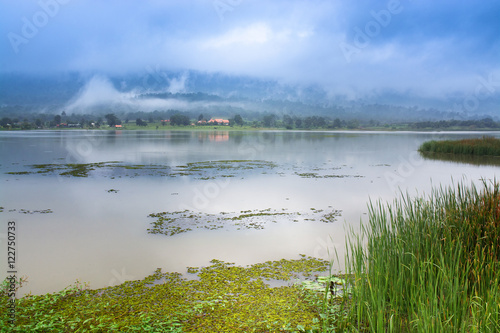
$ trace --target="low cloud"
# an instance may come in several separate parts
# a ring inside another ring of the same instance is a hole
[[[188,79],[188,75],[187,73],[183,73],[180,77],[176,78],[169,79],[169,83],[168,92],[172,93],[173,94],[186,92],[186,83]]]
[[[178,72],[195,70],[205,73],[222,73],[235,76],[242,75],[294,85],[320,85],[331,95],[357,99],[375,96],[382,90],[430,98],[460,94],[464,96],[473,93],[477,76],[486,76],[499,70],[498,61],[500,42],[498,35],[498,15],[500,4],[497,0],[471,1],[400,0],[381,2],[360,1],[356,2],[317,0],[312,1],[290,0],[221,1],[227,5],[223,15],[214,8],[214,1],[146,0],[142,2],[113,0],[107,1],[68,1],[44,27],[15,53],[5,37],[0,45],[5,52],[0,59],[0,69],[11,71],[86,71],[117,75],[133,72],[145,72],[152,65]],[[121,94],[105,79],[96,77],[74,101],[74,108],[106,102],[135,103],[132,92]],[[6,19],[0,22],[0,32],[4,37],[11,32],[22,34],[24,23],[43,9],[34,2],[30,7],[22,1],[4,1],[3,13]],[[172,93],[187,92],[188,76],[172,78],[149,76],[150,83]]]
[[[134,97],[134,93],[127,93],[119,92],[107,78],[103,76],[93,76],[75,98],[71,101],[67,107],[68,110],[83,109],[87,109],[101,105],[121,103],[129,103]]]
[[[126,92],[119,91],[107,77],[100,75],[93,76],[84,86],[81,91],[63,108],[71,112],[90,112],[99,111],[99,109],[118,109],[124,111],[128,110],[135,111],[144,111],[165,110],[174,109],[182,111],[209,107],[226,106],[242,107],[242,103],[232,102],[226,102],[200,101],[192,102],[175,96],[175,94],[186,92],[186,83],[189,74],[185,73],[177,77],[168,80],[169,84],[166,90],[174,95],[172,98],[158,98],[147,94],[138,87]]]

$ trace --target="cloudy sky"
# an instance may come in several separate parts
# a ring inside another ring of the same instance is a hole
[[[11,71],[41,72],[78,71],[116,74],[147,71],[153,67],[171,70],[193,70],[251,76],[292,84],[320,85],[333,94],[343,94],[354,97],[392,91],[426,97],[452,96],[458,94],[486,94],[500,91],[500,2],[496,0],[441,0],[339,1],[333,0],[73,0],[0,0],[1,13],[0,72]],[[487,83],[477,92],[481,79]]]

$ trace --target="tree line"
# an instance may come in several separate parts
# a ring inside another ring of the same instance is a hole
[[[415,129],[436,129],[461,128],[468,128],[472,129],[477,128],[481,129],[485,128],[492,129],[500,129],[500,123],[494,121],[490,118],[485,118],[478,120],[452,120],[430,121],[416,122],[411,124],[411,127]]]
[[[422,121],[406,123],[394,123],[382,122],[375,119],[349,119],[331,118],[323,116],[300,116],[287,114],[280,116],[269,112],[261,114],[255,114],[250,117],[243,117],[239,114],[224,118],[229,120],[229,126],[247,126],[257,128],[313,129],[358,129],[369,128],[423,130],[452,129],[500,129],[500,123],[490,118],[486,118],[475,120],[456,120]],[[64,111],[60,114],[30,114],[20,117],[1,117],[0,122],[0,127],[4,129],[34,129],[67,127],[86,128],[99,128],[103,125],[113,127],[117,125],[135,124],[139,126],[158,125],[167,126],[214,125],[208,121],[213,118],[205,113],[197,116],[191,112],[182,112],[175,110],[166,111],[142,112],[131,112],[119,115],[111,112],[104,115],[86,114],[77,114],[67,115]]]

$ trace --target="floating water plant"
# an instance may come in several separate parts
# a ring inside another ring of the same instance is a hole
[[[25,214],[46,214],[53,213],[53,211],[51,209],[37,210],[30,211],[30,210],[21,209],[17,212]]]
[[[305,221],[319,221],[327,223],[333,222],[341,215],[341,211],[337,210],[333,210],[323,215],[323,210],[319,210],[313,209],[310,213],[290,212],[284,209],[278,211],[269,208],[261,210],[246,210],[239,213],[231,212],[222,212],[218,214],[214,214],[196,213],[188,210],[182,211],[152,213],[147,216],[155,219],[147,230],[151,234],[160,234],[172,236],[197,229],[202,229],[215,230],[225,228],[232,228],[237,230],[244,229],[264,229],[266,224],[270,222],[299,222],[298,217]]]
[[[271,170],[277,166],[274,162],[255,160],[223,160],[221,161],[208,161],[188,163],[183,165],[172,167],[164,165],[132,165],[117,161],[90,163],[48,164],[36,164],[26,166],[32,169],[32,171],[12,171],[6,173],[13,175],[31,175],[35,174],[44,175],[56,175],[68,177],[87,177],[91,175],[109,177],[113,179],[117,177],[160,176],[178,177],[185,176],[193,176],[203,180],[215,179],[218,177],[234,177],[239,173],[257,169]]]
[[[358,175],[349,175],[341,174],[337,175],[335,174],[331,174],[321,175],[317,173],[309,173],[311,172],[304,173],[300,173],[296,172],[295,174],[303,178],[364,178],[364,176]]]
[[[165,273],[158,269],[151,275],[139,281],[128,281],[120,285],[101,289],[91,290],[86,286],[78,283],[59,292],[37,296],[29,295],[17,300],[15,325],[11,325],[4,319],[7,315],[5,306],[0,308],[0,330],[7,332],[130,332],[134,331],[151,332],[285,332],[312,330],[319,330],[321,323],[321,310],[316,303],[310,301],[315,292],[293,283],[296,278],[314,277],[314,273],[324,273],[328,266],[328,262],[302,255],[300,259],[271,261],[244,267],[218,260],[212,260],[210,266],[198,268],[192,267],[188,268],[189,274],[196,275],[197,279],[187,279],[178,273]],[[269,280],[290,281],[289,285],[278,287],[269,287]],[[6,301],[6,294],[2,293],[0,297],[2,302]]]

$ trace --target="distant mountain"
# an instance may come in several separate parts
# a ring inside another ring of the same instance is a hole
[[[245,76],[230,76],[219,73],[205,73],[194,71],[167,71],[156,68],[147,68],[145,72],[119,75],[105,75],[101,73],[60,73],[49,75],[6,73],[0,75],[0,110],[4,115],[18,112],[61,113],[63,110],[70,113],[97,113],[114,112],[118,114],[143,111],[145,112],[174,110],[205,113],[216,115],[252,114],[273,113],[278,115],[307,116],[317,115],[331,118],[375,120],[380,121],[419,121],[453,119],[478,119],[488,117],[499,120],[500,92],[486,98],[455,96],[438,100],[419,98],[391,92],[381,93],[368,99],[352,101],[343,96],[330,96],[322,87],[285,85],[271,80],[261,80]]]

